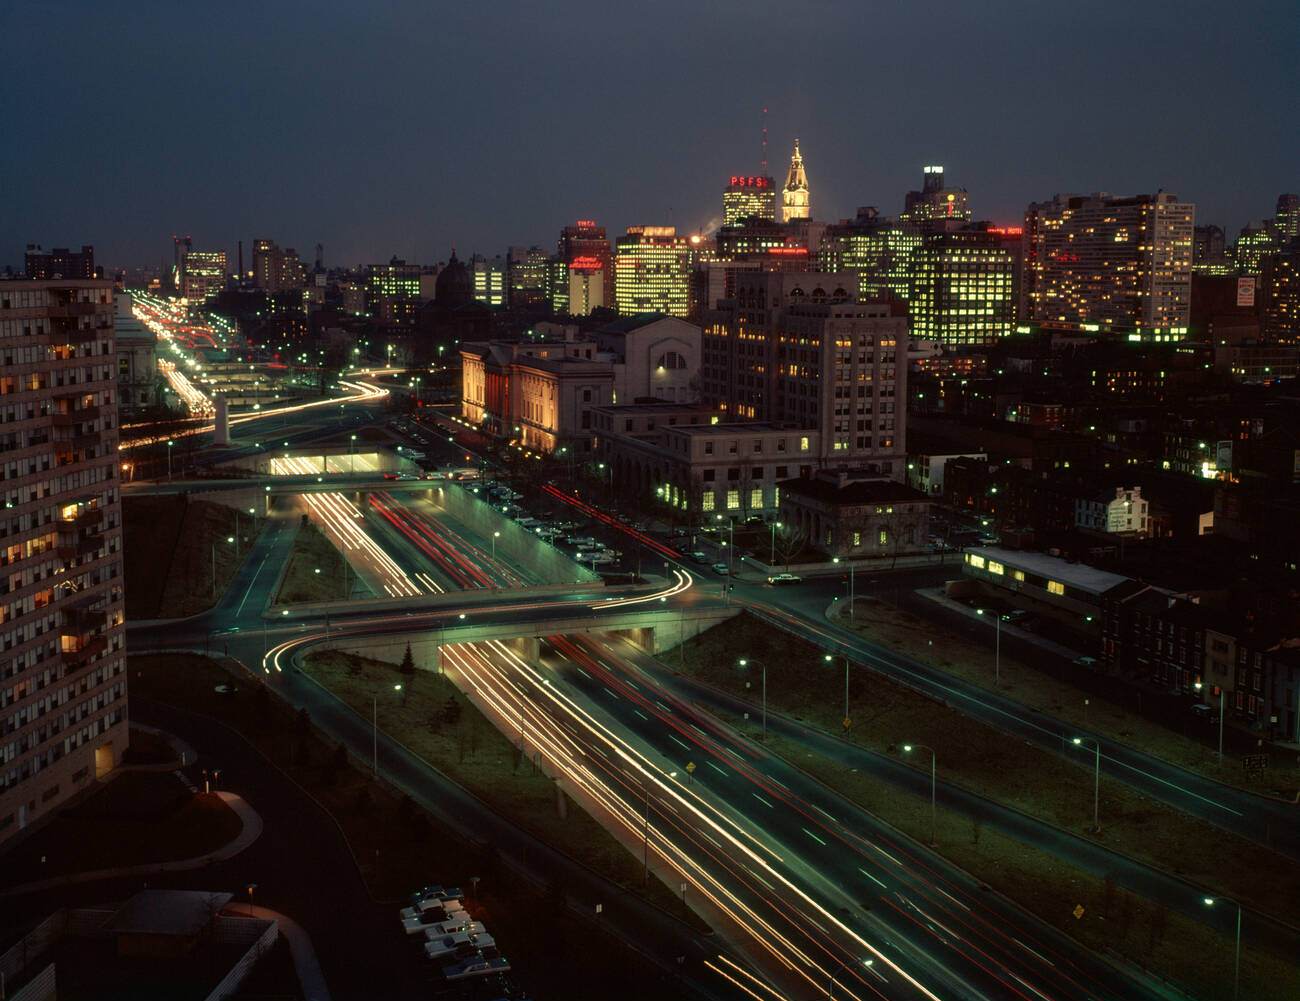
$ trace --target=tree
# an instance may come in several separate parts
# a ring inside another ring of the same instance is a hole
[[[410,643],[408,642],[401,662],[399,668],[399,672],[404,676],[408,678],[414,677],[416,670],[414,662]]]
[[[459,702],[453,696],[449,696],[444,705],[442,712],[442,718],[444,722],[450,725],[455,725],[461,716],[462,712]]]
[[[807,539],[802,529],[793,525],[786,525],[777,529],[772,540],[773,544],[772,549],[776,562],[787,566],[793,557],[799,554],[804,549]]]

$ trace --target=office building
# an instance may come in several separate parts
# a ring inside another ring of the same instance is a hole
[[[1300,237],[1300,194],[1285,193],[1278,196],[1275,211],[1274,226],[1283,242]]]
[[[533,310],[545,309],[549,304],[547,293],[549,255],[539,247],[514,247],[507,248],[507,302],[512,309]]]
[[[913,258],[922,238],[919,232],[894,220],[880,216],[874,207],[859,208],[855,218],[828,227],[821,241],[818,254],[820,270],[828,272],[851,271],[857,278],[860,297],[865,300],[897,299],[905,302],[911,297]]]
[[[183,260],[181,286],[182,296],[192,303],[205,303],[225,289],[228,277],[226,251],[204,251],[187,248]]]
[[[0,845],[72,798],[119,764],[128,742],[113,298],[112,282],[100,280],[0,281],[0,415],[3,419],[2,449],[8,466],[0,522],[0,696]]]
[[[1189,324],[1194,205],[1179,201],[1174,194],[1162,193],[1121,198],[1102,193],[1087,196],[1063,195],[1028,207],[1024,224],[1026,297],[1031,319],[1045,325],[1121,334],[1136,339],[1181,339]]]
[[[37,280],[64,279],[92,279],[96,277],[93,246],[83,245],[78,253],[65,248],[55,248],[47,252],[35,244],[28,244],[25,253],[25,274],[28,279]]]
[[[902,480],[905,450],[907,321],[887,304],[860,303],[853,273],[763,272],[737,274],[735,296],[708,312],[704,332],[700,383],[702,400],[734,419],[748,419],[819,431],[818,449],[811,458],[820,466],[860,470]]]
[[[782,209],[781,222],[787,222],[793,220],[811,218],[810,194],[808,182],[798,140],[796,138],[786,182],[782,194]]]
[[[253,280],[257,287],[271,294],[303,288],[306,283],[306,268],[293,248],[282,249],[274,241],[266,239],[256,239],[253,245]]]
[[[563,228],[558,242],[557,253],[558,261],[566,268],[563,276],[554,270],[553,290],[567,295],[569,281],[568,272],[577,270],[589,273],[598,271],[601,275],[599,283],[603,301],[600,305],[610,308],[616,308],[615,293],[615,273],[612,250],[604,228],[596,224],[594,220],[577,220],[574,224]],[[566,302],[564,309],[553,303],[556,312],[573,312],[572,306]],[[594,285],[595,281],[589,281],[588,286]]]
[[[366,294],[369,313],[382,323],[403,326],[413,325],[416,307],[419,303],[422,268],[393,256],[387,264],[367,265],[365,278]]]
[[[910,267],[911,290],[908,300],[909,329],[911,338],[954,346],[990,345],[1013,332],[1016,311],[1015,260],[995,228],[974,224],[950,229],[934,229],[925,233],[913,251]]]
[[[555,266],[563,271],[563,288],[560,296],[552,298],[557,312],[578,316],[588,316],[593,310],[607,306],[605,281],[609,273],[596,258],[588,257],[578,257],[567,265],[556,261]]]
[[[723,226],[733,226],[745,219],[756,218],[776,222],[776,190],[773,178],[759,175],[732,175],[723,193]]]
[[[1228,254],[1225,233],[1221,227],[1212,224],[1194,227],[1193,243],[1192,270],[1195,275],[1224,276],[1237,273],[1235,264]]]
[[[616,242],[615,265],[617,310],[624,315],[653,312],[683,317],[689,313],[689,293],[692,264],[691,244],[686,238],[678,236],[673,226],[632,226]]]
[[[1261,279],[1263,311],[1262,320],[1262,332],[1266,338],[1290,344],[1300,344],[1300,243],[1292,242],[1287,250],[1271,256],[1265,262]]]
[[[945,186],[944,167],[940,165],[928,165],[923,167],[923,185],[920,191],[910,191],[905,195],[904,209],[900,216],[900,221],[904,226],[920,229],[933,222],[962,223],[972,219],[968,193],[965,188],[949,188]]]
[[[498,255],[490,259],[476,254],[471,257],[469,264],[473,290],[473,299],[492,308],[500,308],[506,306],[507,296],[506,290],[507,274],[506,261]]]

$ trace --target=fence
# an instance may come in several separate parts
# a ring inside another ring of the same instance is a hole
[[[255,964],[278,940],[278,922],[244,918],[222,918],[217,920],[215,930],[219,941],[237,941],[258,926],[265,926],[248,950],[208,996],[206,1001],[220,1001],[236,992]]]

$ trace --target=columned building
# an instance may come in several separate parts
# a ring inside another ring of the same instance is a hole
[[[0,752],[0,846],[118,766],[128,742],[113,285],[105,280],[0,281],[0,452],[4,453],[3,507],[0,513]]]

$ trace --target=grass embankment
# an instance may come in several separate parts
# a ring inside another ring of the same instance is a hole
[[[224,592],[262,526],[264,520],[223,505],[180,496],[130,497],[123,499],[123,547],[127,619],[138,620],[181,617],[199,613],[213,605],[216,596]],[[216,576],[214,591],[213,574],[214,559]],[[226,541],[236,537],[237,544]]]
[[[216,718],[236,730],[269,761],[310,793],[341,827],[372,897],[397,902],[414,888],[431,882],[466,883],[474,874],[482,878],[471,906],[475,918],[486,922],[532,996],[542,999],[606,999],[614,996],[629,1001],[659,1001],[673,992],[663,984],[660,972],[588,921],[563,907],[561,886],[541,891],[515,877],[500,861],[492,847],[472,844],[433,820],[407,798],[371,778],[307,720],[271,695],[260,682],[233,665],[230,674],[212,659],[191,655],[136,655],[130,657],[132,694]],[[233,694],[217,694],[216,686],[235,684]]]
[[[307,602],[319,602],[348,599],[359,581],[346,559],[323,532],[308,522],[298,528],[280,586],[273,604],[280,605]]]
[[[995,689],[995,676],[1001,678],[996,690],[1032,708],[1051,714],[1062,720],[1225,783],[1256,791],[1291,793],[1300,785],[1300,767],[1276,754],[1265,771],[1246,774],[1234,756],[1227,756],[1222,764],[1210,745],[1197,741],[1103,699],[1089,696],[1070,684],[1003,654],[996,666],[989,623],[990,642],[976,644],[937,623],[875,600],[858,598],[852,619],[842,614],[839,623],[860,633],[864,638],[985,688]]]
[[[302,668],[359,713],[370,714],[378,697],[379,727],[400,740],[413,752],[483,800],[493,810],[541,840],[561,848],[625,890],[643,896],[656,905],[705,930],[699,918],[656,878],[645,884],[643,863],[631,855],[602,825],[566,795],[505,737],[447,677],[422,670],[403,677],[395,665],[337,651],[323,651],[307,655]],[[556,795],[565,795],[565,816],[561,818]],[[400,695],[393,690],[394,683],[404,684]]]
[[[926,744],[936,749],[941,780],[959,784],[1087,838],[1092,819],[1092,781],[1090,757],[1082,756],[1077,764],[1017,740],[856,665],[850,671],[850,740],[875,751],[899,756],[902,743]],[[1140,795],[1102,773],[1100,841],[1118,851],[1176,873],[1210,890],[1294,921],[1300,912],[1300,875],[1290,860]],[[835,734],[842,734],[844,661],[825,663],[821,649],[742,614],[686,642],[682,672],[757,703],[760,675],[752,666],[747,673],[736,666],[738,657],[749,655],[767,663],[768,706]],[[1056,921],[1069,881],[1101,893],[1103,884],[1043,853],[984,830],[971,850],[951,855],[955,862],[1049,920]],[[772,748],[878,815],[914,835],[929,839],[929,803],[809,754],[793,744],[771,738]],[[960,837],[939,837],[946,855],[956,842],[971,841],[972,821],[953,815]],[[1191,921],[1184,940],[1200,941],[1193,927],[1219,941],[1213,932]],[[1111,927],[1109,945],[1118,950],[1133,945]],[[1157,914],[1156,905],[1134,899],[1134,912]],[[1063,928],[1095,946],[1072,918]],[[728,720],[754,736],[756,713],[749,721]],[[1162,957],[1128,951],[1147,966]],[[914,766],[928,770],[929,757],[918,755]],[[1166,968],[1175,979],[1187,968],[1176,964]],[[676,650],[663,657],[674,668],[680,661]],[[1080,901],[1090,911],[1088,900],[1073,900],[1064,909],[1065,916]],[[1166,914],[1169,929],[1183,920]]]
[[[214,794],[193,793],[171,772],[128,772],[111,781],[77,805],[57,817],[36,834],[0,856],[0,885],[7,887],[47,878],[103,869],[164,862],[202,856],[218,849],[238,836],[243,827],[237,815]]]

